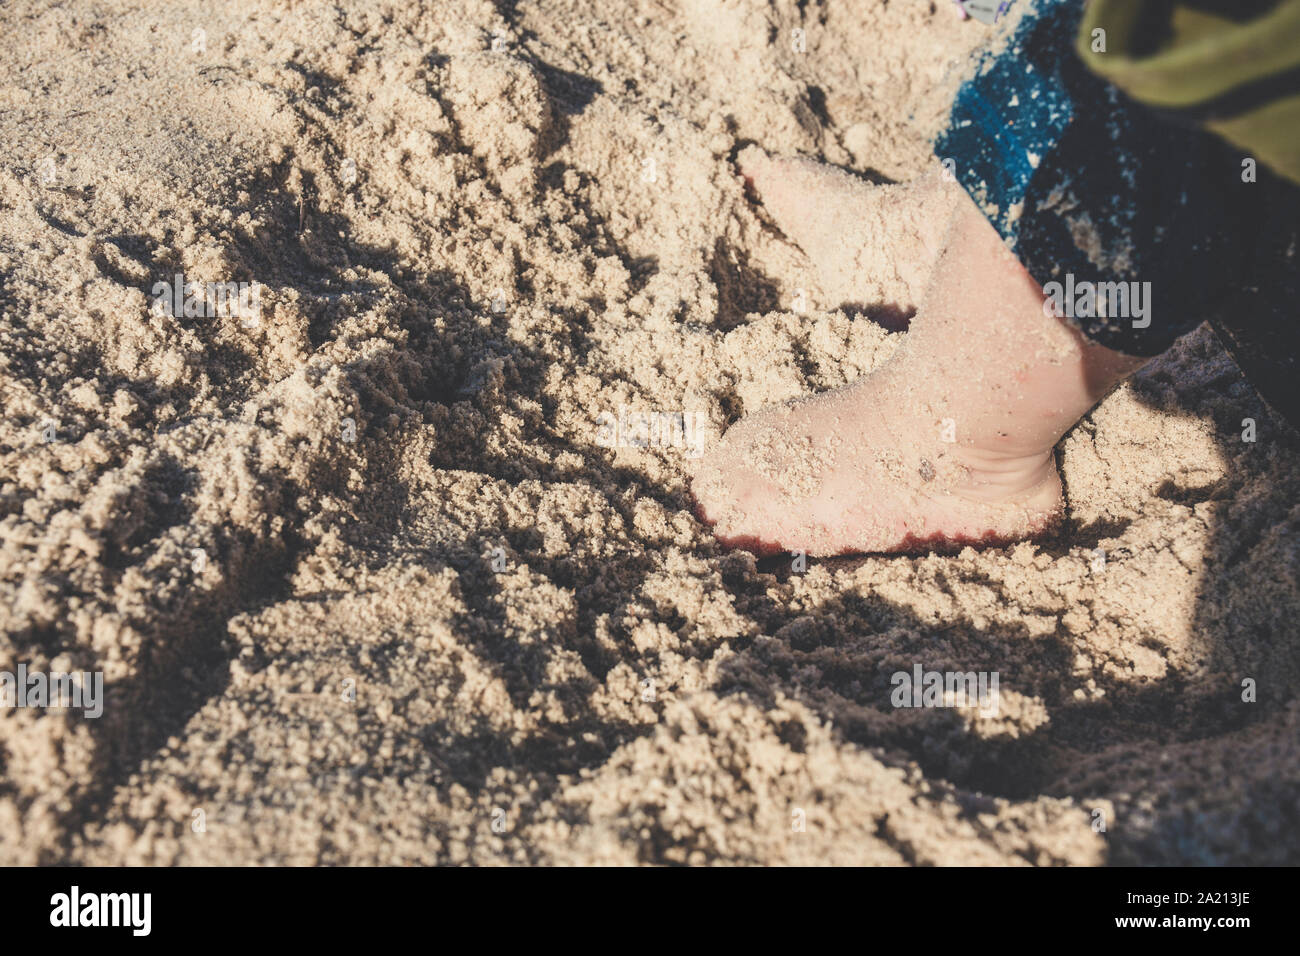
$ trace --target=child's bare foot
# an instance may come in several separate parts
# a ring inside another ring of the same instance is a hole
[[[1057,441],[1110,387],[1141,365],[1141,361],[1087,343],[1077,331],[1042,310],[1043,294],[969,199],[959,204],[929,292],[903,343],[886,364],[853,386],[791,405],[762,411],[739,422],[699,464],[692,485],[700,513],[723,542],[765,553],[800,549],[811,555],[897,551],[954,544],[1018,540],[1048,528],[1062,512],[1061,487],[1052,452]]]
[[[736,157],[741,172],[779,229],[803,250],[815,266],[826,301],[817,305],[828,310],[852,303],[904,315],[916,310],[942,248],[945,232],[962,190],[935,172],[913,182],[893,185],[874,185],[839,169],[799,157],[773,158],[751,145]]]
[[[945,442],[944,423],[912,405],[918,391],[899,379],[901,368],[889,367],[847,388],[796,403],[766,409],[739,422],[699,465],[693,485],[700,513],[723,543],[763,554],[797,550],[817,556],[859,552],[893,552],[960,544],[1018,540],[1045,530],[1062,512],[1061,487],[1050,446],[1044,453],[1007,457],[969,442]]]

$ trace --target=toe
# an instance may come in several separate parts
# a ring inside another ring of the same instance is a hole
[[[751,145],[741,150],[736,159],[737,166],[746,183],[754,188],[761,196],[763,187],[767,180],[767,174],[771,165],[771,160],[763,150],[756,146]]]

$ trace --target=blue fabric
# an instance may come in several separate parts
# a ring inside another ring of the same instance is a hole
[[[1213,305],[1245,285],[1273,283],[1284,265],[1284,251],[1294,239],[1298,190],[1283,190],[1242,180],[1240,152],[1206,132],[1169,125],[1087,70],[1073,50],[1083,6],[1078,0],[1016,0],[1012,13],[1022,15],[1013,34],[996,55],[985,53],[955,97],[947,127],[936,137],[935,150],[1040,286],[1075,288],[1120,282],[1144,292],[1147,316],[1071,314],[1064,316],[1093,341],[1132,355],[1155,355],[1207,318]]]
[[[1009,53],[999,57],[983,56],[977,78],[962,85],[951,109],[949,126],[937,138],[934,151],[941,159],[953,159],[951,170],[965,189],[973,196],[1002,236],[1013,243],[1017,237],[1017,223],[1011,214],[1023,201],[1038,164],[1056,148],[1074,114],[1073,103],[1058,73],[1038,69],[1019,54],[1036,19],[1028,14],[1008,46]],[[1050,0],[1038,15],[1049,15],[1060,0]]]

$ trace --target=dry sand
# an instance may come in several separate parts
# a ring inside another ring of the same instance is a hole
[[[805,573],[718,550],[690,513],[681,448],[602,447],[601,414],[700,412],[706,438],[760,406],[848,382],[881,361],[899,340],[818,290],[813,267],[745,198],[732,161],[744,143],[821,158],[876,179],[912,179],[931,163],[923,130],[943,106],[955,63],[984,37],[943,3],[591,0],[164,3],[7,1],[0,9],[0,669],[103,670],[109,694],[102,719],[22,708],[0,710],[0,861],[60,863],[1271,863],[1300,861],[1299,449],[1204,329],[1105,402],[1061,444],[1071,520],[1055,540],[959,555],[810,561]],[[889,676],[914,668],[999,672],[1002,709],[894,709]],[[152,286],[180,272],[191,280],[260,282],[262,323],[151,312]]]

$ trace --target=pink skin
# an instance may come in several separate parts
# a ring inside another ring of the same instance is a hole
[[[696,467],[692,484],[699,515],[723,543],[764,554],[799,550],[815,556],[868,552],[899,552],[1018,541],[1049,530],[1063,514],[1062,490],[1053,455],[1056,442],[1111,389],[1145,361],[1089,344],[1074,328],[1043,311],[1043,293],[965,193],[933,176],[901,187],[874,187],[805,160],[771,160],[749,149],[741,157],[742,170],[776,223],[809,254],[830,287],[843,286],[856,269],[873,268],[877,277],[860,281],[874,301],[922,302],[904,340],[889,360],[865,378],[839,390],[755,412],[733,426]],[[906,259],[883,269],[878,260],[892,251]]]

